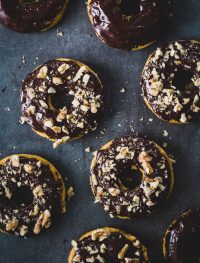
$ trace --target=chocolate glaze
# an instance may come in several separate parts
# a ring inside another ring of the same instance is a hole
[[[200,115],[200,102],[199,98],[200,94],[200,43],[189,41],[180,41],[169,43],[169,44],[157,49],[157,51],[151,55],[144,68],[142,75],[141,85],[143,90],[144,97],[147,101],[156,115],[160,118],[167,121],[176,120],[174,121],[183,123],[199,119]],[[191,82],[186,89],[179,90],[173,83],[177,70],[183,70],[191,73],[192,76],[190,82]]]
[[[138,214],[145,213],[150,213],[161,206],[168,196],[172,186],[172,178],[169,160],[160,151],[157,145],[153,142],[140,138],[135,138],[133,135],[120,138],[114,139],[111,144],[107,149],[100,149],[95,156],[91,168],[91,182],[95,197],[96,197],[96,201],[101,203],[106,211],[108,211],[111,217],[133,217]],[[140,184],[133,189],[128,189],[123,187],[121,182],[118,177],[119,174],[128,167],[134,167],[138,170],[143,172],[143,178]],[[128,148],[128,155],[124,156],[119,155],[120,151],[123,151],[123,147]],[[112,193],[112,188],[117,189],[118,193]]]
[[[164,249],[166,250],[166,259],[168,263],[199,263],[200,257],[200,209],[198,208],[189,211],[181,215],[169,228],[166,234],[165,239],[165,245]]]
[[[170,15],[170,0],[140,0],[140,11],[137,15],[129,16],[123,15],[120,8],[120,1],[114,0],[88,0],[88,10],[91,21],[97,36],[99,36],[101,40],[105,42],[112,47],[126,50],[130,50],[136,48],[146,45],[156,40],[163,31],[167,25]]]
[[[75,61],[71,60],[65,61],[51,60],[29,74],[23,82],[21,102],[22,102],[22,112],[25,117],[28,124],[30,124],[33,129],[39,132],[45,133],[51,140],[62,140],[62,138],[72,139],[88,133],[90,131],[96,129],[97,124],[96,120],[99,118],[102,106],[102,99],[103,91],[101,83],[95,74],[87,69],[84,65],[80,66]],[[66,108],[66,115],[62,121],[57,119],[59,113],[64,111],[61,109],[52,109],[49,104],[49,97],[54,94],[49,94],[49,88],[53,88],[57,92],[65,92],[73,96],[72,104]],[[62,130],[58,132],[53,130],[52,127],[48,127],[44,125],[44,120],[53,119],[53,127],[58,127]],[[48,72],[46,78],[38,78],[38,74],[43,67],[48,67]],[[62,84],[58,85],[54,84],[53,81],[54,77],[61,78]],[[63,64],[67,65],[67,69],[64,73],[58,71]],[[79,79],[75,79],[81,68],[85,68],[85,71],[81,74]],[[85,104],[87,99],[88,105],[88,111],[83,111],[81,107]],[[28,110],[30,106],[35,106],[35,112],[31,115]],[[86,86],[84,84],[84,77],[86,74],[89,79]],[[34,92],[34,97],[30,97],[28,94],[30,89]],[[97,106],[96,112],[92,112],[92,104]],[[41,105],[41,100],[47,104],[47,108]],[[39,87],[45,87],[44,91]],[[77,106],[77,99],[79,104]]]
[[[16,31],[21,32],[26,32],[41,31],[49,27],[53,23],[55,19],[65,6],[67,0],[47,0],[33,1],[27,2],[29,1],[11,0],[0,0],[0,22],[6,26]]]
[[[27,157],[15,155],[10,158],[2,165],[0,165],[0,229],[13,235],[20,236],[30,236],[34,235],[34,228],[42,214],[47,210],[50,215],[48,225],[41,227],[40,232],[43,227],[45,228],[49,227],[51,223],[54,223],[58,216],[62,212],[61,201],[61,191],[62,183],[61,179],[56,181],[48,165],[42,163],[37,159],[33,157],[27,158]],[[32,193],[33,197],[32,203],[27,205],[21,204],[17,205],[14,198],[16,191],[22,187],[28,187]],[[8,223],[13,220],[18,222],[15,229],[7,229]],[[19,232],[23,226],[27,227],[27,232],[23,234]],[[25,169],[25,165],[32,165],[32,170],[28,172]],[[42,188],[43,194],[36,194],[34,189],[38,189]],[[19,164],[17,167],[13,162],[17,160]],[[35,210],[35,215],[30,215],[34,212]]]
[[[78,241],[74,248],[75,250],[75,255],[72,260],[72,263],[76,263],[75,258],[80,255],[80,262],[88,262],[86,259],[94,257],[94,262],[103,262],[108,263],[113,262],[122,262],[120,263],[130,262],[145,263],[149,262],[147,255],[144,255],[144,248],[140,242],[140,241],[135,238],[132,242],[121,232],[109,232],[109,229],[105,230],[106,229],[98,229],[93,231],[92,231],[90,235]],[[123,258],[121,259],[118,258],[118,254],[122,249],[126,245],[128,245],[128,249],[125,253]],[[93,238],[98,232],[101,233],[97,238]],[[99,257],[102,258],[102,261],[98,260]],[[127,261],[128,259],[133,260],[131,261]]]

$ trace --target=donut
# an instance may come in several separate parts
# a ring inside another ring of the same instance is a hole
[[[26,121],[36,133],[54,142],[53,146],[55,147],[76,138],[79,138],[87,133],[96,129],[97,125],[97,119],[101,116],[102,107],[103,87],[97,75],[87,66],[75,60],[62,58],[49,61],[35,69],[35,70],[26,77],[22,85],[22,93],[21,97],[22,109],[22,114]],[[66,103],[68,98],[72,98],[68,106],[61,107],[59,104],[56,109],[52,103],[53,98],[56,94],[61,98],[66,96]]]
[[[168,197],[173,190],[174,178],[172,165],[172,161],[168,156],[164,150],[155,143],[151,141],[137,137],[131,136],[124,136],[126,137],[117,138],[104,145],[101,149],[96,152],[91,164],[91,172],[90,179],[91,185],[95,198],[95,202],[99,202],[109,214],[112,217],[116,217],[124,219],[132,218],[136,215],[150,213],[154,210],[159,208]],[[127,168],[140,172],[142,176],[141,182],[132,189],[129,185],[125,186],[120,177]]]
[[[124,262],[129,263],[133,262],[142,263],[148,263],[150,262],[147,250],[135,236],[126,233],[120,230],[115,228],[105,227],[106,228],[97,229],[89,232],[85,234],[77,241],[72,240],[72,249],[68,259],[68,263],[85,262]]]
[[[142,74],[141,83],[144,100],[149,109],[159,118],[170,123],[175,123],[184,124],[199,119],[200,115],[200,102],[199,98],[200,94],[200,42],[194,41],[183,40],[170,43],[158,49],[151,55],[147,61]],[[184,75],[189,83],[181,83],[181,79],[184,79]],[[179,75],[178,79],[175,77]]]
[[[165,235],[163,243],[163,250],[167,263],[198,263],[200,259],[200,208],[195,208],[197,209],[192,209],[182,214],[178,219],[174,221],[168,229]]]
[[[0,161],[0,231],[6,233],[16,236],[25,237],[35,236],[41,233],[57,220],[58,216],[66,210],[65,195],[65,189],[63,181],[59,173],[51,163],[39,156],[26,154],[18,154],[16,155],[8,156]],[[30,195],[30,199],[26,197]]]
[[[96,34],[102,41],[106,43],[110,46],[116,48],[126,50],[138,50],[146,47],[150,45],[155,42],[167,25],[171,14],[171,0],[137,0],[139,9],[137,14],[124,14],[122,6],[123,4],[127,5],[125,0],[88,0],[88,5],[87,3],[89,17]],[[136,8],[132,7],[133,11]]]
[[[63,16],[69,0],[48,0],[50,1],[42,0],[35,0],[31,1],[23,0],[0,0],[0,22],[4,25],[15,31],[20,32],[28,32],[41,31],[45,31],[53,27],[60,21]]]

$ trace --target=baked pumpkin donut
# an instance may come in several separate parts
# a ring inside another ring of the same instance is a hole
[[[105,211],[107,211],[111,217],[127,218],[131,218],[138,214],[145,213],[151,213],[156,208],[160,207],[163,202],[167,199],[173,188],[174,178],[172,162],[162,148],[155,143],[141,138],[137,138],[133,136],[124,136],[126,137],[117,138],[108,143],[96,152],[91,164],[91,175],[90,177],[91,185],[96,201],[103,205]],[[121,178],[123,178],[123,174],[128,167],[138,171],[142,174],[142,179],[138,186],[133,189],[128,185],[124,185]]]
[[[40,135],[54,142],[54,147],[71,140],[82,136],[96,129],[97,125],[97,119],[99,118],[102,108],[103,101],[102,103],[103,90],[102,85],[98,77],[90,68],[79,62],[74,60],[61,58],[49,61],[46,63],[40,66],[27,76],[23,83],[21,100],[22,106],[22,113],[25,118],[27,123]],[[71,101],[67,107],[59,105],[55,108],[52,102],[53,96],[56,96],[67,98],[71,98]]]
[[[127,262],[148,263],[150,262],[147,250],[135,236],[126,233],[118,229],[107,227],[99,229],[97,229],[89,232],[84,235],[77,241],[72,241],[72,245],[73,247],[71,251],[68,259],[68,263],[85,262],[102,262],[106,263],[115,262]]]
[[[54,223],[59,215],[66,210],[65,195],[65,187],[60,174],[52,164],[46,160],[38,156],[25,154],[19,154],[17,155],[13,155],[5,158],[0,161],[0,231],[17,236],[26,237],[37,235],[45,229],[50,227],[51,223]]]
[[[15,31],[21,32],[25,32],[44,31],[49,29],[56,25],[60,21],[63,16],[69,0],[48,0],[50,1],[42,0],[34,0],[30,1],[24,0],[0,0],[0,22],[4,25],[10,28]]]
[[[138,50],[146,47],[152,44],[160,35],[167,25],[168,21],[170,17],[171,7],[171,0],[138,0],[139,11],[135,15],[131,13],[129,14],[123,13],[123,6],[126,5],[126,0],[88,0],[88,13],[89,17],[97,36],[104,42],[108,44],[109,46],[125,50]],[[133,11],[134,11],[135,7],[132,7]],[[134,5],[134,1],[136,0],[132,0]]]
[[[199,100],[200,93],[200,42],[183,40],[184,41],[180,41],[169,43],[169,44],[157,49],[153,54],[151,54],[145,65],[142,75],[141,85],[145,102],[150,110],[158,117],[163,120],[173,123],[186,123],[200,118],[200,98]]]
[[[163,243],[163,250],[167,263],[198,263],[200,260],[200,210],[199,208],[193,209],[186,212],[181,215],[178,219],[174,221],[168,229],[165,235]]]

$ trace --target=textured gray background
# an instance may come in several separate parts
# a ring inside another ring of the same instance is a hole
[[[158,45],[167,41],[188,38],[200,39],[200,0],[175,0],[174,10],[175,15],[168,32],[164,32],[163,38],[151,47],[134,53],[117,50],[110,48],[97,39],[88,20],[85,1],[81,0],[72,0],[63,21],[55,28],[45,33],[27,34],[19,34],[0,26],[0,157],[15,153],[32,153],[40,155],[52,161],[61,172],[75,188],[76,196],[69,204],[67,213],[58,221],[56,225],[44,234],[38,237],[26,240],[15,238],[4,234],[0,234],[0,263],[26,262],[49,263],[67,262],[71,239],[75,239],[88,230],[104,226],[111,226],[118,227],[131,233],[135,233],[148,248],[153,263],[163,263],[161,246],[163,234],[170,223],[181,211],[199,205],[200,199],[200,193],[199,189],[200,179],[199,169],[200,163],[199,151],[200,147],[200,134],[199,123],[182,126],[165,123],[160,121],[146,108],[142,99],[139,83],[142,68],[150,52],[154,50]],[[85,153],[84,149],[89,146],[95,150],[106,142],[114,137],[127,134],[131,134],[133,129],[141,135],[152,139],[161,144],[164,142],[168,143],[167,153],[173,154],[177,162],[175,166],[175,189],[165,208],[149,216],[142,216],[133,220],[125,220],[111,219],[98,204],[93,204],[94,199],[89,184],[89,165],[92,157],[91,153]],[[20,88],[22,79],[37,65],[55,57],[67,57],[76,59],[86,63],[98,73],[104,84],[105,92],[105,111],[97,131],[79,140],[64,145],[55,150],[52,149],[51,143],[32,132],[29,126],[19,124],[18,120],[20,116]],[[57,29],[64,32],[64,37],[57,37]],[[164,128],[170,133],[166,139],[163,135]],[[21,61],[24,54],[27,63],[25,64]],[[120,93],[121,88],[125,88],[126,92]],[[140,122],[140,117],[144,117],[144,121]],[[148,118],[153,118],[153,122],[149,122]],[[105,129],[105,135],[99,133]],[[6,111],[8,106],[12,111]]]

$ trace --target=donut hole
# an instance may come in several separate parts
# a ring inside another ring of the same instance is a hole
[[[62,109],[64,107],[70,108],[72,104],[72,100],[73,102],[74,97],[73,95],[69,95],[66,91],[59,91],[57,92],[51,96],[51,103],[56,110]]]
[[[129,189],[133,189],[140,185],[140,184],[142,180],[142,174],[139,170],[134,167],[135,168],[129,167],[127,167],[121,171],[118,175],[118,177],[120,181],[123,186]]]
[[[199,263],[200,261],[200,245],[199,247],[200,241],[200,233],[196,232],[187,236],[187,238],[184,242],[183,249],[183,263]]]
[[[30,205],[33,201],[33,194],[31,190],[28,186],[20,186],[22,187],[18,187],[15,191],[12,197],[12,200],[16,206],[26,206]]]
[[[26,206],[30,205],[33,201],[33,194],[31,190],[28,186],[22,186],[17,188],[16,188],[12,195],[11,199],[6,198],[8,197],[2,196],[0,198],[0,202],[2,205],[14,207]]]
[[[120,5],[121,13],[124,15],[129,16],[133,16],[137,15],[140,11],[140,0],[122,0]]]
[[[177,87],[175,88],[181,91],[185,91],[189,89],[191,87],[192,83],[192,79],[193,75],[192,72],[191,72],[187,70],[182,69],[178,69],[175,73],[174,75],[173,82],[172,81],[173,86]]]

